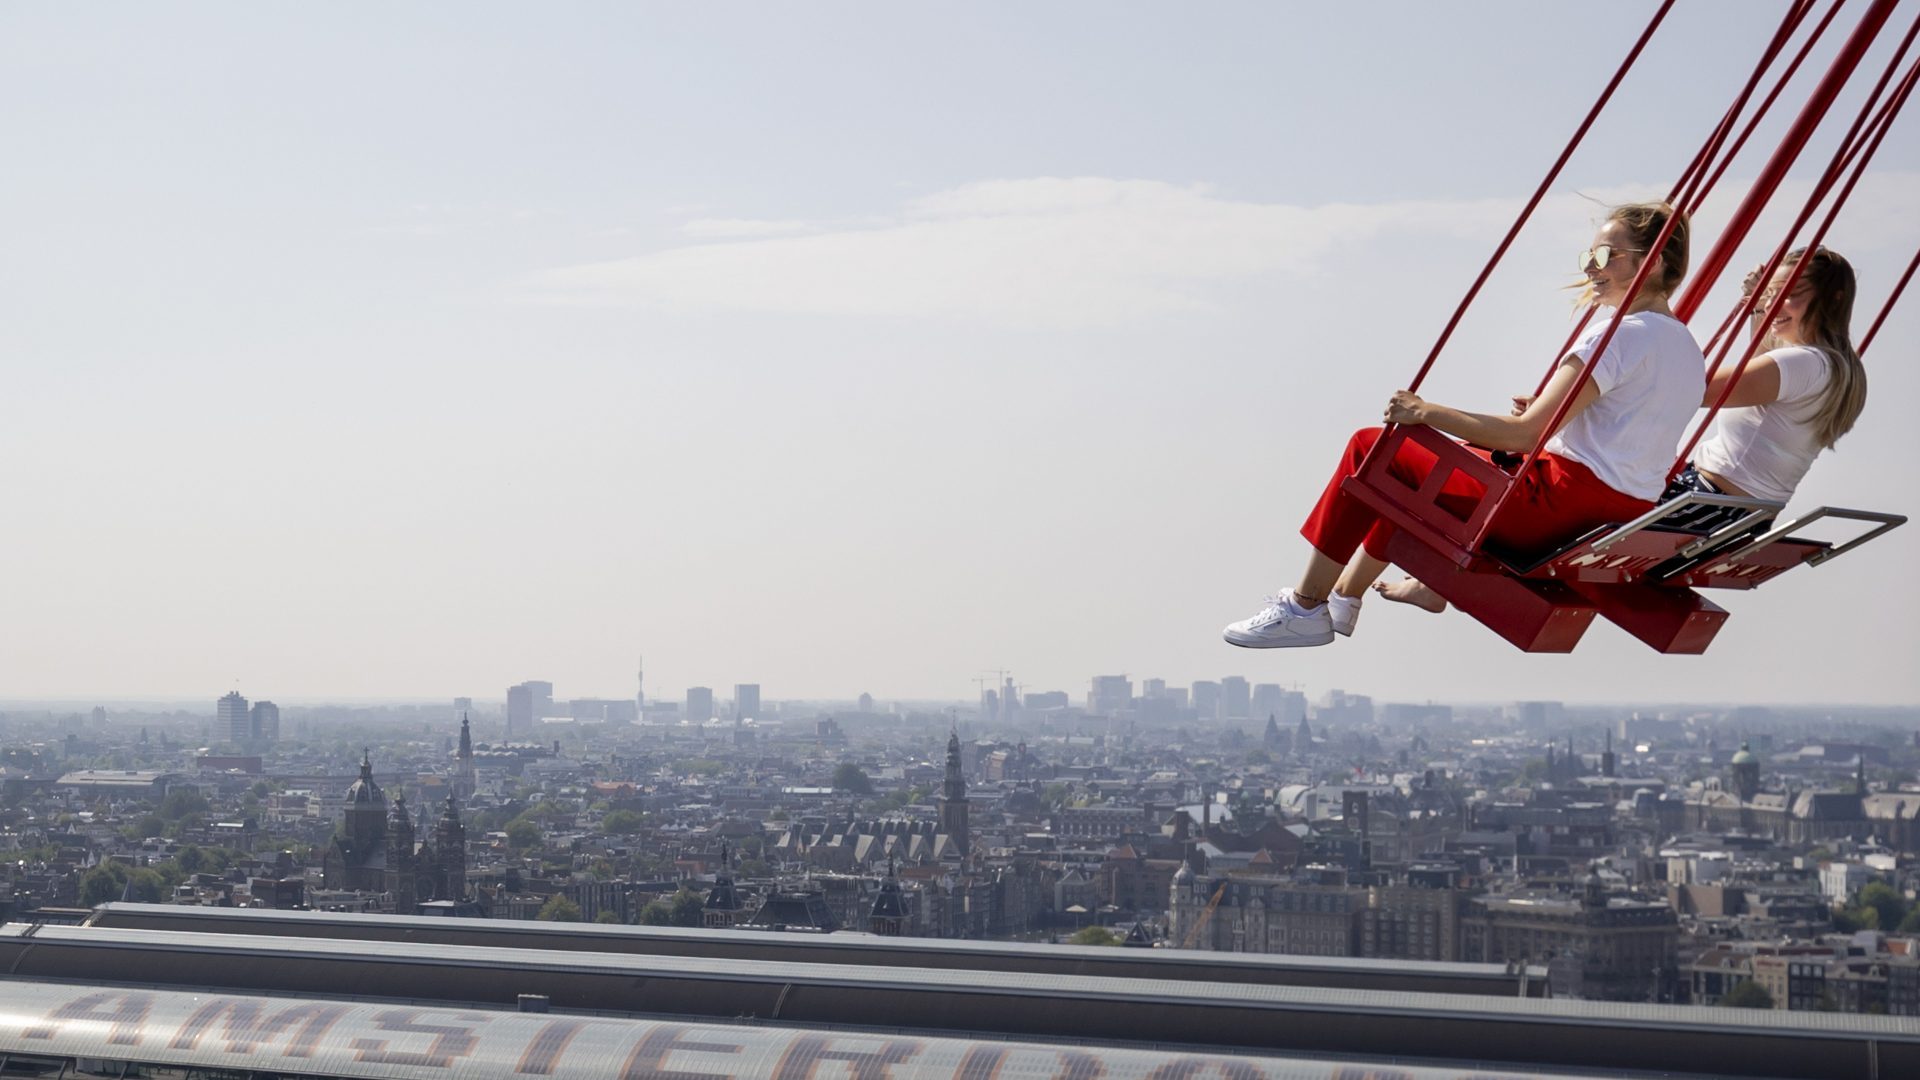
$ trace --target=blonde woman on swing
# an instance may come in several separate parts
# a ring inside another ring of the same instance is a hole
[[[1867,401],[1867,376],[1849,333],[1856,288],[1855,272],[1844,257],[1822,246],[1811,253],[1798,248],[1787,255],[1756,302],[1753,328],[1762,349],[1748,364],[1690,462],[1667,488],[1662,502],[1693,492],[1751,497],[1779,503],[1788,501],[1817,457],[1852,429]],[[1441,613],[1447,602],[1417,580],[1409,578],[1393,584],[1377,583],[1373,589],[1385,598]],[[1670,523],[1706,530],[1730,522],[1738,510],[1702,506],[1675,516]],[[1706,388],[1702,405],[1711,406],[1734,378],[1734,365],[1724,365]],[[1760,324],[1795,265],[1806,264],[1769,325]],[[1746,280],[1745,293],[1750,296],[1758,284],[1758,268]]]

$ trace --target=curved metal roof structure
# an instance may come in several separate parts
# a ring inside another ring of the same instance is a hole
[[[1400,1080],[1458,1080],[1459,1070],[1364,1061],[1222,1054],[827,1030],[297,997],[271,997],[15,981],[0,984],[0,1069],[35,1062],[69,1065],[62,1076],[97,1076],[150,1075],[159,1068],[308,1077],[425,1080],[542,1076],[560,1080],[783,1078],[848,1075],[964,1080],[1053,1076],[1130,1080],[1219,1077],[1235,1080],[1329,1080],[1341,1076],[1391,1077]],[[1482,1080],[1551,1080],[1553,1073],[1477,1073]]]
[[[463,945],[703,958],[939,968],[1463,994],[1544,996],[1547,972],[1544,966],[1512,971],[1502,965],[1427,961],[1380,961],[1308,956],[1253,955],[1166,949],[1130,949],[841,934],[833,935],[429,917],[123,903],[102,904],[86,922],[92,927]]]
[[[1855,1077],[1920,1075],[1920,1026],[1892,1017],[1621,1004],[1074,975],[585,953],[395,942],[365,942],[74,927],[0,927],[0,963],[21,977],[338,996],[371,995],[453,1005],[512,1004],[522,994],[544,995],[557,1008],[728,1020],[748,1017],[773,1022],[916,1030],[938,1035],[1105,1040],[1219,1047],[1282,1055],[1382,1055],[1462,1062],[1512,1061],[1530,1068],[1663,1070],[1716,1074]]]

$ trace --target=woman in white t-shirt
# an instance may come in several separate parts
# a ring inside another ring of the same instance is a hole
[[[1474,413],[1430,403],[1405,390],[1393,394],[1383,416],[1389,423],[1427,425],[1465,442],[1485,458],[1499,451],[1525,453],[1551,433],[1543,454],[1515,482],[1518,490],[1487,536],[1489,547],[1526,556],[1543,554],[1599,524],[1631,519],[1651,508],[1662,492],[1672,460],[1671,448],[1696,410],[1704,384],[1704,358],[1686,327],[1669,310],[1667,299],[1681,284],[1688,262],[1688,223],[1681,214],[1638,294],[1628,297],[1628,290],[1675,211],[1664,203],[1621,206],[1611,212],[1580,261],[1594,302],[1626,311],[1605,351],[1594,356],[1606,319],[1562,359],[1538,400],[1517,401],[1512,416]],[[1228,625],[1222,633],[1227,642],[1250,649],[1322,645],[1353,629],[1361,597],[1386,566],[1386,543],[1394,528],[1370,507],[1343,489],[1382,435],[1381,427],[1356,432],[1301,532],[1313,549],[1297,586],[1278,590],[1254,616]],[[1402,444],[1386,467],[1400,481],[1418,489],[1438,463],[1432,453],[1412,442]],[[1456,471],[1443,483],[1436,502],[1464,516],[1485,493],[1480,483]],[[1572,391],[1583,367],[1593,364],[1593,375],[1575,396]],[[1548,427],[1563,402],[1569,407],[1558,431]]]
[[[1692,491],[1745,496],[1786,503],[1820,452],[1831,447],[1853,427],[1866,402],[1866,371],[1850,339],[1849,327],[1856,288],[1854,272],[1846,259],[1824,247],[1808,256],[1804,249],[1789,253],[1757,305],[1754,330],[1765,350],[1748,363],[1709,432],[1667,494],[1668,499]],[[1806,265],[1769,326],[1757,324],[1796,264]],[[1704,403],[1711,405],[1734,377],[1731,363],[1717,373],[1705,392]]]
[[[1756,307],[1754,332],[1765,351],[1750,360],[1707,436],[1697,445],[1694,457],[1663,493],[1662,502],[1693,492],[1747,496],[1782,503],[1788,501],[1815,459],[1850,430],[1863,409],[1867,390],[1866,372],[1849,336],[1856,285],[1855,273],[1846,259],[1822,246],[1808,258],[1804,248],[1788,253]],[[1669,515],[1662,523],[1712,531],[1746,513],[1740,509],[1702,506]],[[1411,577],[1395,584],[1374,586],[1385,598],[1440,612],[1447,602]],[[1793,267],[1805,258],[1807,265],[1769,326],[1759,324]],[[1725,364],[1705,389],[1703,404],[1711,407],[1733,378],[1734,364]],[[1757,285],[1757,269],[1744,285],[1749,295]]]

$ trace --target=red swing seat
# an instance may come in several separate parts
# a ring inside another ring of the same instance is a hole
[[[1703,654],[1729,614],[1693,590],[1701,588],[1751,589],[1797,566],[1819,564],[1855,548],[1906,522],[1902,515],[1824,507],[1781,526],[1771,527],[1784,506],[1762,500],[1694,493],[1658,506],[1634,521],[1596,528],[1550,554],[1506,552],[1471,546],[1512,476],[1452,439],[1426,426],[1399,426],[1383,437],[1381,450],[1342,488],[1396,526],[1387,557],[1453,604],[1526,652],[1570,653],[1599,614],[1662,653]],[[1440,460],[1419,489],[1402,482],[1386,468],[1399,442],[1411,439]],[[1487,493],[1464,516],[1435,500],[1449,477],[1457,470],[1484,485]],[[1840,545],[1793,535],[1824,517],[1872,522],[1877,527]],[[1744,510],[1733,522],[1707,531],[1662,524],[1678,512],[1700,504]]]

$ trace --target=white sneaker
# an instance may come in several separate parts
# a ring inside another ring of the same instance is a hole
[[[1329,596],[1327,606],[1333,631],[1340,636],[1352,636],[1360,612],[1362,597],[1347,597],[1333,591]]]
[[[1277,595],[1267,598],[1266,605],[1254,617],[1230,624],[1222,632],[1227,643],[1246,648],[1279,648],[1317,646],[1332,643],[1335,634],[1328,604],[1307,611],[1294,602],[1292,589],[1283,589]]]

